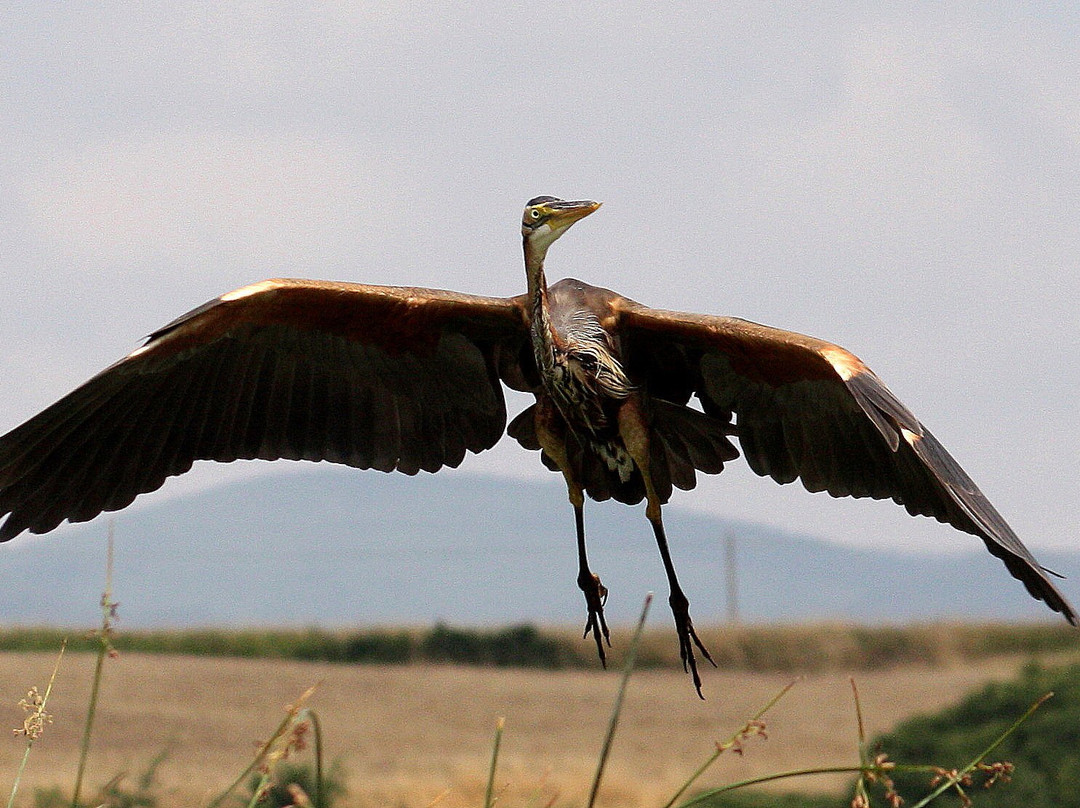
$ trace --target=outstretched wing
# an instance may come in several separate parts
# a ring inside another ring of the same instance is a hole
[[[297,280],[269,280],[228,293],[194,310],[151,335],[143,346],[0,439],[0,515],[9,514],[0,531],[0,542],[25,530],[44,534],[66,520],[77,522],[127,506],[138,494],[158,489],[168,477],[186,472],[195,460],[278,459],[324,460],[359,467],[412,474],[460,464],[466,451],[479,452],[497,443],[507,420],[500,378],[518,388],[524,384],[518,361],[528,333],[521,300],[486,298],[433,290]]]
[[[809,491],[827,491],[834,496],[891,498],[915,515],[931,516],[982,538],[991,553],[1003,560],[1012,575],[1024,583],[1029,592],[1076,625],[1078,616],[1004,519],[939,442],[856,355],[828,342],[734,318],[679,313],[650,309],[621,297],[611,303],[611,316],[622,341],[624,360],[633,379],[642,379],[653,395],[682,403],[697,394],[705,412],[728,420],[735,415],[735,433],[749,465],[756,473],[786,484],[799,478]]]

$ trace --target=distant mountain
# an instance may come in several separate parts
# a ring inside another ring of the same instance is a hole
[[[428,624],[438,620],[473,625],[525,622],[573,624],[584,620],[584,602],[577,588],[572,512],[560,482],[518,482],[453,472],[409,478],[314,464],[285,473],[246,480],[116,515],[115,597],[121,604],[122,626]],[[1050,613],[1030,598],[997,560],[978,550],[963,556],[912,555],[853,549],[755,524],[728,522],[671,507],[665,512],[677,567],[700,625],[725,619],[724,537],[734,539],[740,615],[747,621],[838,619],[871,622],[935,618],[1020,619],[1049,617]],[[104,578],[106,521],[102,519],[48,536],[21,539],[0,548],[4,623],[94,625]],[[642,510],[601,503],[589,509],[590,561],[611,591],[607,609],[611,622],[630,622],[648,589],[666,597],[664,573]],[[1045,564],[1073,578],[1080,576],[1080,555],[1045,553]]]

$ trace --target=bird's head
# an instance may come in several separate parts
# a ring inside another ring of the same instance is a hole
[[[524,210],[522,222],[522,234],[526,244],[542,257],[550,246],[577,221],[592,213],[600,207],[601,203],[593,201],[566,201],[549,196],[540,196],[529,200]]]

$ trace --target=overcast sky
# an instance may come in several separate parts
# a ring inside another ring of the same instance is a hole
[[[469,3],[260,3],[27,3],[0,12],[0,432],[10,429],[136,345],[141,336],[208,298],[256,280],[281,275],[438,287],[502,296],[524,291],[518,222],[523,202],[536,194],[600,199],[605,207],[559,242],[549,260],[549,278],[573,275],[659,307],[735,315],[833,340],[862,357],[946,444],[1032,548],[1079,546],[1080,423],[1075,402],[1080,384],[1080,14],[1074,4],[923,3],[882,11],[877,3],[625,3],[618,5]],[[973,539],[884,503],[840,501],[755,477],[741,464],[674,502],[854,544],[967,549]],[[537,459],[508,444],[464,465],[477,473],[546,476]],[[205,464],[158,496],[250,472]]]

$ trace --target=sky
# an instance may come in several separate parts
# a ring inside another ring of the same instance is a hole
[[[572,275],[657,307],[734,315],[828,339],[857,353],[942,440],[1032,548],[1075,548],[1078,538],[1080,343],[1080,11],[1066,3],[734,3],[506,4],[260,2],[15,4],[0,12],[0,433],[14,427],[137,345],[142,336],[209,298],[266,277],[289,276],[437,287],[506,297],[524,291],[518,224],[523,202],[538,194],[602,200],[605,206],[561,240],[549,256],[548,278]],[[738,464],[674,500],[679,506],[765,523],[851,545],[949,552],[978,541],[886,503],[839,501],[761,479]],[[541,464],[507,441],[454,473],[543,477]],[[154,496],[170,496],[254,473],[287,472],[290,464],[201,465]]]

